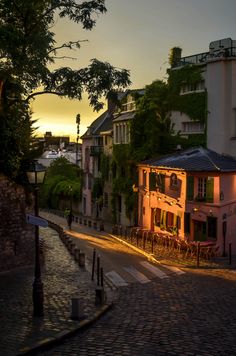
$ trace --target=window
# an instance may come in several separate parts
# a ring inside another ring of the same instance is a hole
[[[174,173],[172,173],[170,177],[170,188],[176,190],[178,187],[178,182],[177,175]]]
[[[204,131],[204,124],[198,121],[193,121],[189,122],[182,122],[182,132],[188,134],[194,133],[192,134],[199,133],[203,133]]]
[[[158,173],[157,176],[157,184],[159,191],[159,192],[164,193],[165,191],[165,175],[161,173]]]
[[[160,226],[161,220],[161,209],[157,208],[155,210],[154,220],[154,224],[157,226]]]
[[[187,179],[187,200],[189,201],[193,201],[194,199],[194,177],[192,176],[188,176]]]
[[[213,203],[214,199],[214,178],[212,177],[199,177],[198,180],[198,193],[196,199],[198,201],[205,201],[209,203]]]
[[[190,213],[184,213],[184,232],[187,234],[191,233],[190,232]]]
[[[198,198],[201,199],[205,199],[206,195],[206,185],[207,179],[205,178],[200,177],[199,179],[198,177]]]

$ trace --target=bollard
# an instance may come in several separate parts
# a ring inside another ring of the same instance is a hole
[[[103,284],[104,281],[103,270],[102,266],[100,271],[101,273],[101,286],[103,289],[104,283]]]
[[[97,286],[99,286],[100,282],[100,258],[98,254],[97,259]]]
[[[88,223],[88,227],[91,227],[92,222],[89,220]]]
[[[94,280],[95,264],[96,255],[96,251],[94,248],[93,254],[92,269],[92,273],[91,280]]]
[[[100,231],[104,231],[104,225],[102,221],[100,224],[99,230],[100,228]]]
[[[95,291],[95,304],[96,306],[100,306],[104,304],[105,300],[105,296],[104,289],[101,287],[97,287]]]
[[[78,262],[80,267],[85,267],[85,253],[79,252],[79,261]]]
[[[83,318],[82,305],[78,297],[75,297],[71,299],[71,319],[76,320],[82,319]]]

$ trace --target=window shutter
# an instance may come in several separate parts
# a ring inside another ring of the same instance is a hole
[[[187,200],[192,201],[194,198],[194,176],[188,176],[187,179]]]
[[[152,172],[149,174],[149,190],[152,191],[156,191],[156,173]]]
[[[213,203],[214,199],[214,179],[213,177],[209,177],[207,178],[206,193],[206,201],[209,203]]]

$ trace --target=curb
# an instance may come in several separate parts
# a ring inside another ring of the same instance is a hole
[[[35,355],[35,352],[38,352],[59,344],[69,337],[73,336],[78,332],[84,330],[99,319],[101,317],[108,311],[112,308],[114,304],[112,303],[110,304],[106,304],[101,307],[96,313],[94,313],[93,317],[89,319],[85,319],[79,322],[78,327],[75,328],[71,330],[63,330],[58,333],[53,337],[43,339],[29,346],[23,347],[17,355],[17,356],[28,355]]]

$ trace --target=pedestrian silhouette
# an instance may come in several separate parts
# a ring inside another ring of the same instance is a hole
[[[73,217],[73,216],[71,209],[67,217],[67,221],[69,229],[70,231],[71,229],[71,228]]]

